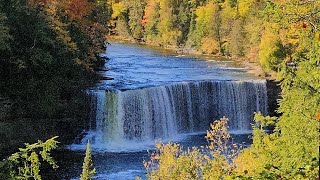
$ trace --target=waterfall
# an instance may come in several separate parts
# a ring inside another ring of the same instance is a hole
[[[176,136],[178,134],[205,131],[213,121],[224,116],[229,118],[229,126],[231,130],[244,131],[250,130],[254,112],[258,112],[267,113],[267,97],[266,84],[265,80],[253,80],[249,81],[212,81],[190,82],[180,82],[162,86],[128,90],[91,90],[90,92],[93,103],[91,109],[92,129],[96,134],[95,141],[104,142],[139,141],[152,140],[160,138],[164,139]]]

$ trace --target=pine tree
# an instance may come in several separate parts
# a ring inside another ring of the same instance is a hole
[[[144,8],[145,4],[144,0],[133,0],[129,2],[129,19],[128,23],[132,37],[136,39],[139,39],[143,37],[143,30],[142,21],[144,13]]]
[[[93,164],[92,159],[91,153],[90,142],[87,143],[86,151],[86,155],[84,159],[83,168],[82,174],[81,175],[80,180],[89,180],[93,179],[94,174],[96,173],[96,169],[94,168],[92,169]]]

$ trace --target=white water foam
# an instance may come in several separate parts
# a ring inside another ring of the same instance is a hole
[[[68,146],[68,150],[69,149],[73,151],[85,151],[86,147],[86,143],[89,142],[91,143],[91,151],[94,153],[99,153],[112,152],[116,153],[127,152],[139,152],[149,150],[153,150],[155,149],[155,145],[161,143],[176,142],[180,142],[187,138],[188,137],[194,135],[203,134],[206,132],[192,133],[186,133],[177,135],[174,137],[169,138],[165,139],[160,139],[144,141],[132,140],[127,140],[123,139],[118,141],[111,141],[105,142],[101,140],[102,138],[102,134],[101,132],[89,131],[83,140],[82,140],[80,144],[72,144]]]
[[[122,91],[118,90],[114,91],[106,90],[94,90],[90,92],[93,99],[92,110],[91,129],[79,145],[74,144],[69,147],[73,150],[83,150],[87,141],[91,142],[93,150],[97,152],[135,152],[154,148],[157,140],[162,140],[163,142],[174,141],[178,141],[187,136],[182,134],[189,134],[195,132],[203,132],[209,129],[211,123],[215,120],[225,116],[229,118],[230,132],[234,134],[246,134],[250,133],[253,120],[253,113],[258,112],[267,113],[267,103],[266,82],[263,80],[253,81],[213,81],[191,82],[183,82],[171,84],[165,86],[151,87],[140,89],[135,89]]]
[[[99,174],[95,177],[98,179],[102,179],[115,180],[134,180],[136,176],[138,176],[142,173],[144,172],[140,170],[128,170],[126,171],[122,171],[114,173],[108,174]]]
[[[98,174],[93,177],[93,179],[100,180],[134,180],[136,176],[137,177],[143,173],[144,173],[144,171],[138,170],[126,170],[128,171],[123,171],[112,173],[104,173]],[[70,180],[78,180],[81,178],[73,178]]]

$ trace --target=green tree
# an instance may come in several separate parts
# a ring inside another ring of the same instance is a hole
[[[86,86],[89,80],[95,77],[93,69],[101,65],[103,61],[98,55],[105,50],[104,44],[104,27],[95,21],[94,14],[91,8],[91,4],[86,0],[79,1],[79,6],[74,6],[75,0],[70,0],[59,3],[55,0],[50,1],[30,0],[26,1],[22,0],[0,0],[1,21],[1,37],[5,38],[0,44],[4,43],[6,50],[0,52],[0,74],[1,84],[0,88],[3,95],[9,97],[14,104],[13,111],[11,111],[19,117],[56,118],[61,118],[62,116],[77,117],[82,113],[75,109],[82,109],[78,99],[81,94],[80,89]],[[73,104],[75,108],[73,112],[68,106],[67,103]],[[4,35],[9,30],[10,36]]]
[[[145,1],[143,0],[133,0],[129,1],[129,22],[128,22],[131,34],[133,38],[138,39],[142,38],[143,36],[143,30],[142,21],[144,13]]]
[[[159,18],[159,22],[157,25],[159,40],[161,44],[165,46],[167,45],[171,45],[176,46],[180,44],[178,42],[182,35],[182,34],[181,30],[176,26],[177,24],[175,23],[177,18],[177,14],[175,14],[175,10],[176,6],[174,6],[174,1],[172,0],[159,0],[159,8],[160,6],[159,13],[160,17]]]
[[[18,152],[13,154],[6,160],[4,164],[0,165],[0,175],[1,179],[29,179],[31,178],[37,180],[41,180],[40,168],[41,162],[45,162],[51,165],[55,170],[58,166],[50,154],[51,151],[57,148],[58,141],[55,140],[59,137],[54,137],[44,142],[40,141],[34,144],[24,144],[27,146],[24,148],[20,148]]]
[[[175,10],[174,14],[176,14],[176,19],[174,23],[178,30],[179,29],[181,31],[181,35],[177,41],[178,41],[177,44],[180,45],[185,45],[186,41],[187,41],[187,37],[189,33],[190,24],[192,15],[192,11],[191,10],[192,4],[190,1],[186,0],[181,0],[179,1],[174,1]]]
[[[130,37],[130,28],[128,24],[129,19],[128,10],[129,12],[128,5],[125,1],[120,1],[116,3],[113,3],[112,6],[112,11],[113,9],[112,17],[116,23],[116,30],[118,35],[125,37],[125,38]]]
[[[160,6],[158,0],[148,0],[144,11],[143,24],[145,31],[144,35],[146,42],[152,44],[157,44],[158,30],[157,28],[160,16],[159,12],[160,8]]]
[[[94,1],[93,16],[96,20],[98,22],[101,24],[108,24],[108,26],[110,26],[110,22],[112,14],[112,5],[110,0],[96,0]]]
[[[236,57],[240,57],[244,56],[244,45],[245,39],[244,34],[243,23],[241,19],[238,19],[233,21],[232,29],[230,33],[229,41],[229,49],[232,56]]]
[[[214,2],[210,2],[203,6],[198,7],[195,12],[197,17],[195,20],[196,21],[195,28],[191,37],[195,47],[196,47],[200,50],[205,53],[209,53],[214,54],[219,53],[221,49],[221,38],[220,33],[221,22],[219,10],[219,6],[218,4]]]
[[[92,159],[91,150],[90,146],[90,142],[88,142],[86,148],[86,154],[84,160],[82,173],[80,177],[81,180],[92,180],[95,173],[96,173],[96,169],[91,167],[93,166]]]
[[[285,53],[286,53],[284,48],[280,41],[279,36],[275,33],[269,32],[268,30],[263,33],[263,34],[261,38],[261,42],[259,48],[260,48],[259,55],[259,61],[262,67],[267,70],[272,71],[277,71],[280,69],[281,63],[284,59],[286,55]]]

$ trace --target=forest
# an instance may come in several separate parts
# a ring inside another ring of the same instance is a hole
[[[90,77],[94,80],[94,69],[99,67],[104,61],[99,57],[99,53],[104,52],[105,48],[104,44],[106,31],[105,25],[101,23],[105,21],[104,13],[105,5],[98,1],[94,3],[76,0],[60,2],[54,0],[50,1],[42,0],[2,0],[0,3],[0,54],[1,96],[8,97],[12,100],[16,116],[35,117],[55,117],[62,116],[69,113],[67,106],[71,104],[77,105],[76,99],[72,99],[71,94],[77,94],[76,92],[86,86],[89,82]],[[77,116],[77,112],[70,112]]]
[[[72,0],[63,2],[52,0],[0,0],[0,97],[1,101],[0,120],[4,127],[18,122],[26,124],[26,129],[31,125],[38,127],[42,124],[50,124],[57,129],[62,129],[60,124],[79,124],[78,128],[69,129],[68,134],[73,137],[59,139],[64,142],[70,141],[83,127],[82,123],[86,117],[85,94],[83,90],[95,82],[99,78],[94,71],[106,62],[99,54],[105,51],[105,37],[107,30],[105,23],[106,19],[106,3],[102,1],[95,2]],[[15,148],[17,144],[23,145],[18,134],[19,128],[14,131],[8,131],[6,127],[2,129],[3,138],[0,143],[1,154],[3,155],[13,150],[7,145]],[[42,132],[34,131],[31,135],[27,134],[28,140],[34,142],[38,139],[51,138],[52,134],[47,130],[43,130],[48,133],[44,136]]]
[[[145,44],[180,50],[184,52],[208,54],[256,63],[261,66],[266,74],[272,74],[272,78],[276,79],[281,88],[281,98],[277,100],[279,107],[274,118],[256,113],[252,136],[253,144],[247,148],[241,148],[233,144],[230,135],[227,131],[227,118],[213,122],[207,133],[208,146],[203,149],[195,148],[184,151],[179,144],[159,144],[156,151],[151,155],[151,160],[144,162],[148,179],[319,179],[319,162],[320,80],[320,1],[316,0],[68,0],[64,1],[52,0],[0,0],[0,99],[10,99],[10,115],[0,116],[0,121],[13,121],[17,118],[42,119],[59,119],[66,118],[78,123],[85,118],[86,109],[84,105],[83,90],[90,85],[95,84],[100,77],[94,72],[102,66],[106,60],[99,55],[105,51],[108,39],[127,40]],[[56,168],[56,164],[49,153],[58,146],[55,138],[44,143],[40,141],[23,149],[0,164],[0,178],[23,179],[41,179],[39,172],[41,159]],[[92,166],[92,160],[88,157],[87,169]],[[88,171],[89,175],[83,179],[91,179],[94,173]]]
[[[168,47],[180,47],[192,52],[194,50],[201,53],[209,54],[213,54],[243,59],[252,62],[258,62],[263,67],[265,71],[280,71],[283,63],[289,63],[296,62],[297,56],[305,47],[298,41],[304,36],[308,36],[309,32],[313,32],[313,38],[318,39],[319,35],[317,26],[319,14],[318,11],[319,5],[317,1],[306,1],[292,0],[288,1],[228,0],[138,0],[121,1],[112,2],[112,12],[110,26],[114,28],[110,33],[115,34],[123,38],[131,39],[153,45]]]

